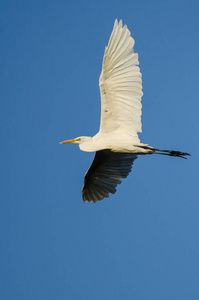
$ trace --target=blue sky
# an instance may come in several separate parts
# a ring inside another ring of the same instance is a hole
[[[198,96],[199,42],[198,1],[132,1],[128,0],[118,1],[1,1],[1,107],[0,111],[1,129],[1,193],[0,226],[1,236],[0,259],[0,298],[8,300],[73,299],[156,300],[199,299],[199,194],[198,181],[199,175],[198,140],[199,120],[198,116],[199,106]],[[100,97],[98,83],[105,46],[111,33],[115,18],[122,19],[128,26],[135,40],[135,50],[139,55],[140,65],[143,76],[143,132],[140,136],[141,141],[156,147],[190,152],[192,156],[187,160],[156,155],[137,158],[130,176],[119,186],[116,194],[96,204],[83,203],[81,196],[84,175],[90,164],[94,154],[81,152],[77,145],[59,145],[59,141],[83,135],[93,135],[98,131],[100,116]]]

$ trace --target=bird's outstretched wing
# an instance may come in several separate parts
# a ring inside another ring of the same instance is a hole
[[[124,132],[135,136],[137,132],[141,132],[141,98],[143,94],[142,91],[142,75],[138,66],[139,62],[137,53],[134,53],[134,40],[130,34],[131,34],[126,25],[122,26],[122,20],[118,23],[117,18],[116,20],[108,44],[105,50],[103,61],[102,70],[99,81],[101,96],[101,114],[100,131],[107,133],[119,129]]]
[[[103,199],[108,197],[110,193],[114,194],[116,191],[116,186],[121,183],[121,179],[127,177],[131,170],[134,161],[137,157],[137,154],[127,153],[123,153],[113,152],[109,150],[102,150],[96,152],[94,159],[90,167],[86,173],[84,179],[84,185],[82,191],[82,197],[84,202],[88,201],[91,202],[96,202]]]

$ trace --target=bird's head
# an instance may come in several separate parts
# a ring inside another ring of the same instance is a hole
[[[65,144],[70,143],[79,144],[79,147],[82,151],[91,152],[99,150],[97,146],[93,141],[92,137],[86,136],[80,136],[82,137],[78,137],[70,140],[66,140],[59,143],[61,144]]]

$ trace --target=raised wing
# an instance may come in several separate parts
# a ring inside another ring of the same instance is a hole
[[[96,152],[94,159],[90,167],[86,173],[84,179],[84,185],[82,191],[82,197],[84,202],[88,201],[91,202],[96,202],[103,199],[108,197],[110,193],[114,194],[116,191],[116,186],[121,183],[121,179],[127,177],[131,170],[134,161],[137,157],[137,154],[127,153],[123,153],[113,152],[109,150],[103,150]]]
[[[101,96],[101,114],[100,131],[106,133],[119,129],[126,133],[136,136],[137,132],[141,132],[141,98],[143,94],[142,91],[142,75],[138,66],[139,63],[138,58],[138,54],[134,52],[133,45],[134,47],[134,40],[130,34],[131,34],[126,25],[122,26],[122,20],[118,23],[116,18],[112,33],[109,40],[108,45],[105,49],[103,61],[102,70],[99,81]]]

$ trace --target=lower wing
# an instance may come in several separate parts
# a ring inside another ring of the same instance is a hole
[[[132,166],[134,161],[137,157],[137,154],[127,153],[123,153],[113,152],[110,150],[102,150],[96,152],[94,159],[90,167],[86,173],[84,179],[84,185],[82,191],[82,197],[84,202],[88,201],[91,202],[96,202],[105,198],[109,197],[110,193],[114,194],[116,191],[116,186],[121,183],[121,179],[126,178],[131,171]]]

